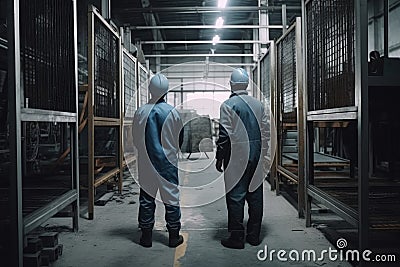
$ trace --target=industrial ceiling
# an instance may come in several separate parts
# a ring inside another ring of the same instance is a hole
[[[262,1],[252,0],[205,0],[201,1],[191,0],[170,1],[166,0],[111,0],[111,17],[116,24],[130,31],[132,43],[142,49],[146,58],[150,60],[152,65],[158,62],[184,62],[196,60],[204,60],[204,56],[211,55],[214,61],[223,63],[230,62],[253,62],[260,54],[256,47],[267,47],[269,40],[277,39],[283,32],[283,24],[290,25],[296,16],[300,16],[301,10],[301,0],[266,0]],[[221,16],[219,28],[215,25]],[[220,40],[213,39],[217,34]]]

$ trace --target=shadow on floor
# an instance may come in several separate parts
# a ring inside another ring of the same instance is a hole
[[[139,245],[140,238],[141,236],[141,232],[139,229],[131,228],[115,228],[109,232],[110,235],[115,236],[119,236],[127,239]],[[168,236],[166,232],[161,230],[153,230],[153,242],[160,243],[164,245],[168,246]]]

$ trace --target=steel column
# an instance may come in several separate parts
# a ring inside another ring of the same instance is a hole
[[[270,107],[271,115],[270,120],[271,120],[270,124],[272,125],[272,120],[276,131],[277,119],[277,115],[276,117],[277,109],[276,105],[277,101],[277,95],[276,91],[277,85],[277,78],[276,73],[277,75],[276,62],[276,48],[275,43],[276,42],[272,41],[269,49],[270,49],[269,53],[271,58],[270,65]],[[273,156],[273,159],[271,167],[270,178],[271,186],[271,190],[276,190],[277,184],[276,186],[277,176],[277,157],[275,152],[275,155],[271,154],[271,158]],[[277,146],[277,143],[273,144],[271,143],[271,148],[273,145]]]
[[[383,16],[384,20],[384,55],[387,59],[389,56],[389,0],[384,0],[384,12]]]
[[[22,190],[21,137],[21,130],[20,115],[21,103],[20,99],[21,87],[20,43],[19,10],[19,0],[7,0],[8,20],[8,96],[9,119],[10,123],[9,128],[10,133],[9,137],[10,153],[9,199],[10,213],[10,250],[11,254],[8,258],[12,266],[23,267],[23,234],[22,199]]]
[[[74,37],[74,55],[75,61],[74,65],[75,89],[76,94],[75,97],[75,102],[76,122],[72,125],[74,125],[71,130],[71,140],[75,140],[71,144],[71,159],[72,163],[73,187],[77,192],[77,197],[76,201],[72,204],[73,220],[73,227],[74,231],[79,231],[79,135],[78,131],[79,125],[79,103],[78,96],[79,92],[78,77],[78,45],[77,47],[78,39],[78,35],[77,24],[78,20],[77,11],[77,0],[73,0],[73,11],[74,19],[73,17],[74,24],[73,29],[74,27],[73,39]]]
[[[302,39],[302,28],[301,17],[296,17],[296,26],[295,30],[296,38],[296,75],[297,104],[297,121],[298,143],[298,209],[298,215],[300,218],[304,218],[305,196],[304,170],[305,162],[305,139],[304,135],[305,129],[304,99],[303,74],[303,62]]]
[[[368,207],[369,201],[369,119],[368,117],[369,113],[368,104],[369,102],[368,91],[368,13],[367,2],[363,0],[356,0],[355,3],[356,27],[355,50],[355,74],[356,98],[358,109],[358,218],[359,216],[358,224],[359,250],[367,249],[369,242],[369,211]]]
[[[88,14],[88,76],[88,124],[88,140],[87,138],[88,146],[88,211],[88,219],[91,220],[94,218],[94,179],[95,175],[94,170],[95,166],[94,153],[94,119],[93,121],[94,113],[94,97],[95,63],[95,40],[94,36],[95,32],[95,18],[92,13],[93,7],[89,7]]]

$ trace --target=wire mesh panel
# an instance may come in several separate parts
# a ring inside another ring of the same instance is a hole
[[[306,7],[307,31],[306,35],[307,49],[306,53],[307,63],[308,96],[309,110],[317,110],[343,107],[354,106],[354,82],[354,13],[354,0],[313,0],[308,2]]]
[[[96,117],[118,118],[120,116],[119,111],[119,66],[119,40],[111,30],[103,24],[103,23],[99,18],[95,16],[94,31],[95,29],[94,38],[94,52],[95,58],[94,65],[95,63],[94,78],[94,104],[95,108],[94,113]]]
[[[56,0],[52,1],[39,0],[35,1],[23,0],[20,3],[20,30],[22,74],[24,103],[24,108],[30,108],[70,112],[75,112],[75,65],[74,42],[73,1]]]
[[[126,118],[132,118],[137,107],[136,94],[137,90],[136,77],[136,62],[132,56],[131,56],[125,51],[123,56],[124,82],[124,112]]]
[[[280,86],[281,97],[281,106],[283,118],[292,119],[296,119],[297,96],[296,89],[296,38],[295,31],[291,30],[277,45],[278,59],[278,82]]]
[[[139,71],[139,81],[140,99],[140,105],[143,105],[147,103],[148,101],[148,78],[147,76],[148,74],[145,68],[140,64],[138,69]]]
[[[260,69],[261,77],[261,82],[260,89],[262,93],[263,99],[266,103],[270,103],[270,79],[271,73],[270,75],[271,67],[271,56],[269,53],[265,56],[264,56],[260,63],[260,65],[261,71]]]

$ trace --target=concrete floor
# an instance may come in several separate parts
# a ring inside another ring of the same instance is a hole
[[[80,231],[76,233],[65,231],[61,232],[59,242],[64,245],[64,253],[53,266],[58,267],[95,267],[172,266],[230,266],[351,266],[345,262],[333,262],[328,259],[314,262],[302,261],[292,261],[282,262],[278,261],[276,253],[272,262],[268,259],[261,262],[257,257],[257,253],[268,245],[268,251],[284,249],[288,252],[293,249],[301,251],[308,249],[314,249],[318,252],[333,246],[328,242],[321,232],[313,228],[305,228],[305,221],[297,218],[297,212],[283,197],[277,196],[270,189],[269,184],[265,183],[265,207],[262,234],[263,241],[257,248],[247,244],[244,250],[233,250],[224,248],[220,243],[220,239],[227,236],[227,215],[224,197],[214,201],[218,196],[222,196],[223,188],[212,161],[207,159],[203,156],[196,160],[182,160],[179,167],[192,171],[182,175],[182,184],[189,187],[181,190],[182,207],[182,233],[185,238],[184,244],[175,249],[168,247],[168,234],[165,227],[164,216],[164,209],[162,203],[158,203],[156,214],[156,224],[153,236],[153,248],[144,248],[139,245],[140,232],[137,226],[138,198],[138,186],[133,183],[125,182],[123,198],[117,196],[105,206],[96,206],[95,211],[95,220],[91,221],[80,219]],[[52,219],[46,226],[51,227],[66,223],[61,219]],[[194,207],[196,203],[203,206]]]

